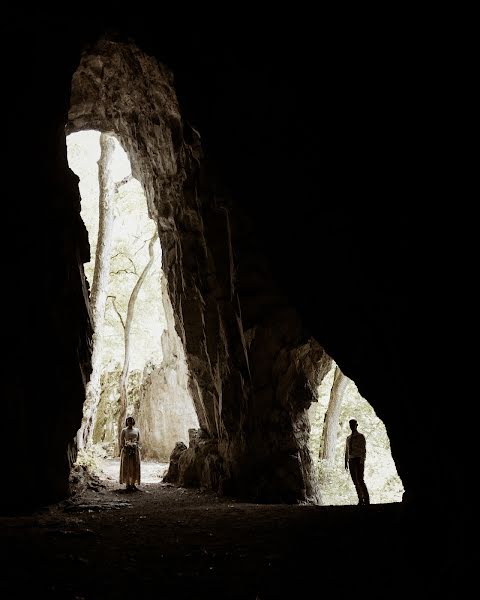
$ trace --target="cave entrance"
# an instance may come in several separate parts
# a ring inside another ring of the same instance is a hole
[[[84,266],[90,289],[90,301],[94,326],[92,365],[93,369],[87,388],[82,423],[77,436],[80,461],[102,468],[105,473],[115,478],[119,451],[118,436],[127,416],[133,416],[140,431],[142,459],[166,466],[176,442],[181,441],[188,444],[189,428],[198,428],[198,420],[188,388],[188,371],[182,345],[173,325],[173,314],[164,279],[161,252],[156,223],[149,217],[145,195],[141,183],[133,177],[128,156],[115,136],[90,130],[72,133],[67,136],[67,153],[69,166],[78,175],[81,200],[81,215],[88,233],[92,260]],[[146,483],[149,476],[158,481],[163,472],[161,468],[152,469],[144,465],[142,480]]]
[[[318,402],[312,403],[309,409],[310,432],[309,449],[319,481],[323,505],[357,505],[358,499],[349,472],[344,469],[344,455],[346,438],[350,434],[349,419],[356,419],[358,423],[358,431],[365,435],[367,447],[364,478],[372,504],[401,502],[404,489],[393,459],[386,427],[367,400],[361,396],[354,382],[343,374],[333,360],[332,366],[319,385],[317,392]]]

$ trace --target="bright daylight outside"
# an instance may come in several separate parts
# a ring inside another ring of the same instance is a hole
[[[344,467],[345,448],[347,437],[350,433],[349,420],[354,418],[358,423],[358,431],[366,437],[366,454],[364,480],[368,490],[371,504],[401,502],[404,489],[391,454],[389,438],[384,424],[377,416],[371,405],[359,393],[355,383],[343,374],[333,361],[330,371],[318,387],[318,402],[311,405],[309,412],[311,431],[309,448],[319,478],[323,504],[328,505],[348,505],[357,504],[358,498],[349,473]]]
[[[82,425],[77,436],[79,451],[78,463],[88,467],[92,472],[118,480],[119,458],[119,435],[128,416],[133,416],[141,435],[142,479],[144,483],[160,481],[176,441],[188,442],[188,428],[198,428],[198,421],[188,389],[188,372],[182,346],[173,326],[173,315],[161,267],[161,249],[155,224],[148,216],[146,199],[140,182],[132,177],[128,156],[115,138],[97,131],[84,131],[68,135],[67,141],[69,167],[80,177],[81,215],[88,232],[92,260],[84,266],[89,286],[94,325],[92,372],[86,395]]]

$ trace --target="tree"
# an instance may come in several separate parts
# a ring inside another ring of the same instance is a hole
[[[92,442],[95,420],[100,398],[100,391],[101,365],[103,346],[103,336],[108,288],[114,219],[114,205],[116,189],[112,173],[112,158],[115,148],[115,139],[111,136],[102,132],[100,136],[101,153],[98,163],[99,189],[99,223],[94,272],[90,298],[94,322],[94,328],[92,358],[92,373],[86,389],[86,399],[84,405],[82,423],[77,435],[77,444],[80,449],[88,447]]]
[[[342,372],[337,364],[335,370],[334,379],[330,394],[330,398],[329,403],[325,417],[325,421],[322,436],[322,443],[320,447],[320,459],[325,460],[329,467],[333,465],[337,443],[337,437],[339,425],[339,417],[344,393],[349,380]]]
[[[148,248],[149,254],[149,259],[137,281],[132,291],[128,302],[127,313],[125,320],[123,318],[115,303],[115,297],[111,296],[114,308],[118,316],[124,331],[124,355],[123,366],[120,378],[120,409],[118,423],[118,437],[119,437],[126,417],[127,405],[127,383],[129,370],[131,346],[130,341],[130,336],[136,301],[140,290],[155,259],[155,243],[158,238],[158,233],[156,230],[154,236],[150,239]]]

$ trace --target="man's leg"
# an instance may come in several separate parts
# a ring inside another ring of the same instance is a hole
[[[370,504],[369,492],[366,485],[364,481],[364,460],[360,458],[358,468],[358,484],[361,497],[361,504]]]
[[[353,458],[349,460],[349,469],[352,480],[354,484],[359,501],[359,504],[362,504],[362,491],[360,485],[359,474],[360,458]]]

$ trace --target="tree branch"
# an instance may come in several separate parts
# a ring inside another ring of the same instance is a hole
[[[130,182],[133,178],[132,175],[128,175],[120,181],[115,183],[115,192],[118,193],[119,188],[125,185]]]
[[[125,331],[125,324],[123,319],[117,307],[115,302],[116,298],[115,296],[107,296],[107,298],[111,298],[112,300],[113,307],[115,311],[119,318],[123,328]]]

